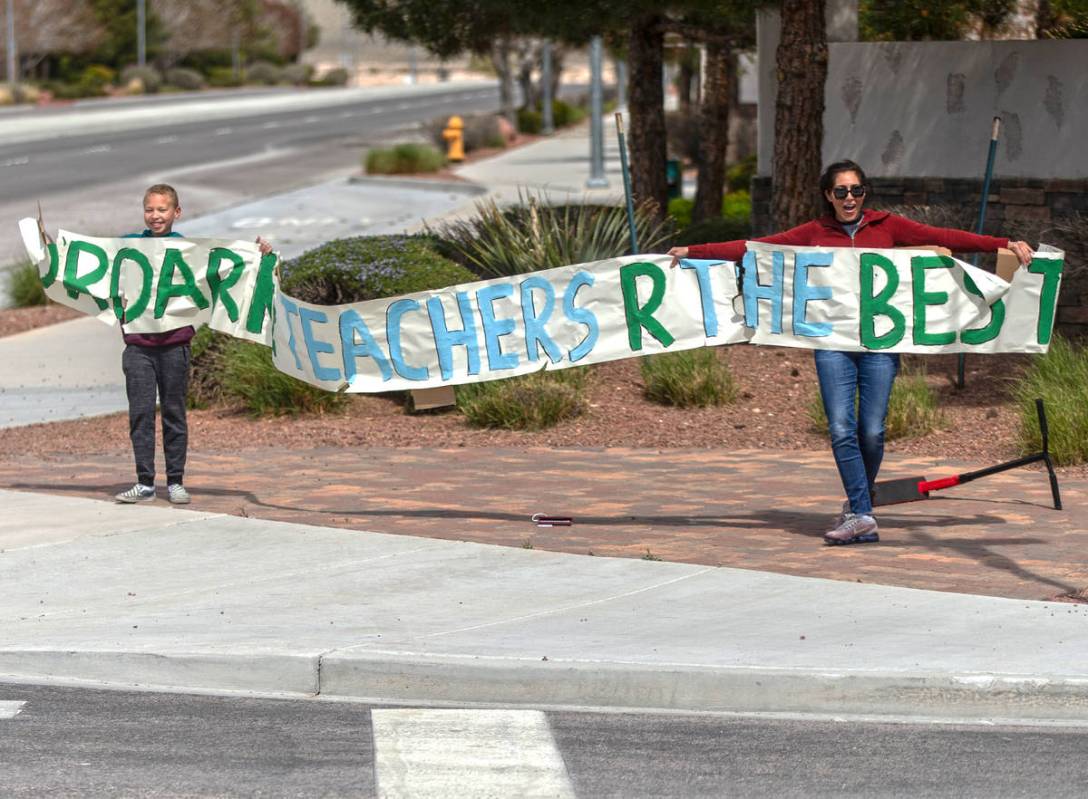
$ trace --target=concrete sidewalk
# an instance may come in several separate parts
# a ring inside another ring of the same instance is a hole
[[[703,566],[580,556],[254,520],[160,507],[126,507],[90,500],[0,491],[0,581],[0,675],[102,681],[111,684],[273,692],[389,701],[601,706],[698,710],[890,714],[1088,721],[1088,607],[954,595]]]

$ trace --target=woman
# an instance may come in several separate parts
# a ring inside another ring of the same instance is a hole
[[[883,456],[885,419],[892,386],[900,365],[897,353],[815,350],[815,363],[824,407],[827,415],[832,449],[847,498],[835,527],[824,535],[826,544],[837,545],[879,541],[878,528],[872,512],[871,493]],[[990,252],[1006,246],[1025,264],[1030,263],[1034,251],[1025,242],[924,225],[897,215],[863,208],[869,190],[864,171],[854,161],[845,160],[830,164],[819,180],[827,215],[781,233],[754,240],[780,245],[846,247],[873,249],[907,246],[936,245],[958,252]],[[746,250],[744,240],[673,248],[669,252],[675,259],[688,258],[740,261]]]

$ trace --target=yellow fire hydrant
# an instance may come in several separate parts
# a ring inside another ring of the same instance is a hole
[[[448,120],[447,125],[442,134],[444,139],[448,142],[448,148],[447,157],[450,162],[460,162],[464,160],[464,142],[463,133],[464,123],[460,116],[454,115]]]

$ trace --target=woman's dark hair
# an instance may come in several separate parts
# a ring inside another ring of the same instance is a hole
[[[828,214],[834,217],[834,208],[826,198],[825,192],[829,191],[834,187],[836,177],[843,172],[853,171],[857,173],[861,184],[868,189],[869,185],[865,172],[856,162],[847,159],[834,162],[827,167],[821,176],[819,181],[820,195],[824,210]]]

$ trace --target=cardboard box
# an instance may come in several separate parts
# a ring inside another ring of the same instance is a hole
[[[453,386],[439,386],[434,388],[413,390],[410,392],[413,402],[414,410],[419,411],[430,410],[438,408],[451,406],[455,404],[455,395]]]

